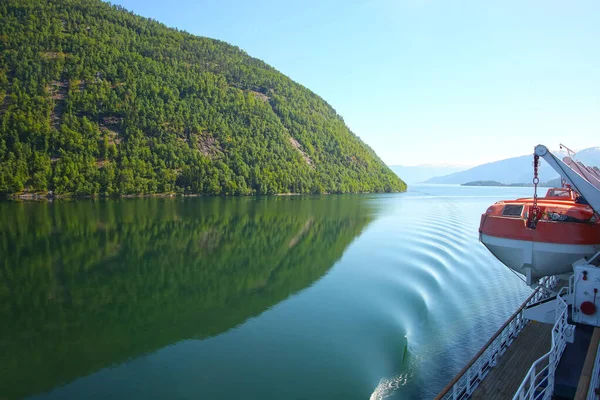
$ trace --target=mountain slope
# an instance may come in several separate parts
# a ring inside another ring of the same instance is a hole
[[[118,195],[138,193],[177,192],[217,194],[245,194],[395,191],[405,190],[405,184],[378,158],[374,152],[347,128],[342,119],[324,100],[262,62],[221,41],[194,36],[132,14],[121,8],[96,0],[5,0],[0,5],[0,194],[26,190],[85,195]]]
[[[528,183],[532,181],[533,177],[533,155],[524,155],[481,165],[468,170],[443,176],[434,177],[426,181],[427,183],[450,184],[461,184],[474,181],[497,181],[505,184],[520,183]],[[600,148],[596,147],[579,151],[573,158],[587,165],[600,165]],[[540,181],[545,182],[559,177],[558,175],[542,158],[539,171]],[[553,152],[563,158],[568,154],[564,151]]]
[[[431,165],[403,166],[404,165],[389,165],[390,169],[396,173],[400,177],[408,184],[422,182],[436,176],[445,175],[466,170],[468,167],[461,166]]]
[[[578,151],[573,157],[574,159],[583,163],[588,166],[596,166],[600,167],[600,147],[592,147],[582,150]]]

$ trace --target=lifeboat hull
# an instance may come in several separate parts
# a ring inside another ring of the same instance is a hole
[[[593,255],[600,250],[600,222],[598,217],[589,205],[578,202],[576,195],[571,189],[553,188],[548,191],[546,197],[537,199],[537,209],[533,207],[534,200],[525,198],[498,202],[489,207],[482,216],[479,230],[480,240],[496,258],[513,270],[526,276],[529,284],[542,277],[572,272],[572,263],[584,257]]]
[[[533,281],[546,276],[568,273],[572,272],[572,263],[584,257],[593,255],[600,250],[600,245],[588,244],[572,244],[539,242],[498,237],[480,233],[480,240],[497,259],[511,269],[529,278]]]

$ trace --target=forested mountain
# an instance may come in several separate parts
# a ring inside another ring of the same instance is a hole
[[[372,150],[348,129],[340,116],[324,100],[261,61],[226,43],[176,30],[98,0],[2,0],[0,6],[0,193],[13,193],[25,190],[86,195],[115,195],[168,192],[218,194],[247,194],[400,191],[406,186],[377,156]]]

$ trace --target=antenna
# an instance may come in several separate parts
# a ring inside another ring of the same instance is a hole
[[[575,155],[577,153],[561,143],[560,145],[560,149],[566,149],[568,153],[568,156],[571,157]]]

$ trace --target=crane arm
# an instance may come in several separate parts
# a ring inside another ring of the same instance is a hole
[[[585,178],[566,164],[559,158],[548,150],[546,146],[540,144],[535,147],[535,154],[542,158],[564,179],[570,184],[572,188],[582,195],[596,212],[600,214],[600,190],[597,188]]]

